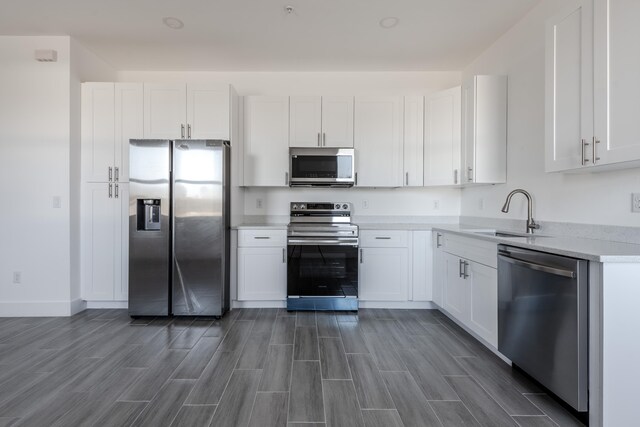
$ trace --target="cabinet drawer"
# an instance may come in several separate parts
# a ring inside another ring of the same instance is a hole
[[[238,231],[238,247],[277,247],[286,246],[286,230],[262,229],[242,229]]]
[[[497,243],[458,235],[444,233],[440,240],[443,245],[444,251],[459,257],[485,265],[493,268],[497,268]]]
[[[391,247],[404,248],[408,247],[408,231],[400,230],[365,230],[360,232],[360,247]]]

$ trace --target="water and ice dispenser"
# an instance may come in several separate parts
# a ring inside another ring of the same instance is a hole
[[[138,219],[137,224],[137,229],[140,231],[157,231],[161,230],[161,199],[137,199],[137,215]]]

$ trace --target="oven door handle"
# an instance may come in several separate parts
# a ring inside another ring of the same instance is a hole
[[[520,259],[511,258],[501,254],[499,257],[500,260],[516,265],[534,270],[550,274],[569,278],[574,279],[576,278],[576,272],[569,270],[561,269],[535,263],[519,260]]]
[[[350,246],[357,247],[358,243],[357,239],[288,239],[288,245],[314,246]]]

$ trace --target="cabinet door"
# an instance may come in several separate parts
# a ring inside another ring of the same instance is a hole
[[[547,172],[575,169],[591,165],[591,154],[588,146],[584,148],[583,141],[590,143],[593,133],[592,21],[592,0],[570,0],[557,14],[547,21],[546,30],[546,83],[545,96],[546,100],[545,113],[545,166]]]
[[[119,205],[114,197],[113,184],[101,183],[85,183],[83,191],[83,211],[81,263],[82,267],[82,294],[84,300],[113,300],[114,296],[115,270],[116,261],[115,257],[117,245],[116,232],[116,225],[119,220],[120,212],[116,209]]]
[[[441,244],[443,237],[441,233],[433,231],[432,236],[433,240],[432,244],[433,258],[433,302],[437,304],[438,306],[443,307],[444,299],[443,295],[445,282],[447,277],[447,266],[444,252]]]
[[[507,104],[507,80],[505,76],[485,75],[479,75],[467,80],[463,87],[463,125],[465,178],[464,182],[485,184],[506,182]]]
[[[193,139],[213,139],[230,140],[230,89],[229,85],[211,84],[188,84],[186,94],[187,106],[186,111],[187,137]]]
[[[467,269],[468,278],[466,279],[470,284],[470,298],[469,325],[472,330],[495,347],[497,347],[498,311],[497,304],[497,270],[487,266],[473,262],[469,262]]]
[[[461,274],[462,267],[460,258],[450,254],[444,253],[446,268],[446,279],[444,285],[444,308],[457,319],[464,323],[468,323],[469,313],[469,293],[468,289],[469,281],[464,279]]]
[[[151,139],[175,139],[186,138],[186,84],[162,84],[144,83],[144,138]]]
[[[423,165],[424,153],[424,97],[420,96],[409,96],[404,98],[404,146],[403,144],[404,184],[405,187],[419,187],[423,186],[423,181],[424,169]]]
[[[114,285],[114,299],[117,301],[128,301],[128,288],[129,246],[128,242],[129,236],[129,183],[119,183],[118,188],[117,199],[115,199],[116,209],[115,215],[117,215],[116,221],[114,256],[115,267],[114,276],[115,280]]]
[[[114,113],[114,83],[83,83],[82,88],[82,96],[81,105],[82,111],[81,128],[82,175],[85,182],[108,182],[110,175],[113,180],[115,138]]]
[[[597,142],[595,149],[595,160],[591,156],[594,164],[608,164],[640,160],[640,123],[639,119],[640,107],[640,53],[637,43],[640,37],[640,2],[636,0],[595,0],[594,23],[594,33],[595,113],[594,135]]]
[[[354,146],[354,98],[351,96],[326,96],[322,98],[322,145],[326,147],[336,147],[349,148]]]
[[[455,185],[460,183],[460,158],[461,136],[461,86],[426,96],[425,100],[424,147],[424,186],[439,185]]]
[[[322,98],[319,96],[292,96],[290,99],[289,147],[320,147],[322,143]]]
[[[414,231],[412,237],[412,271],[411,282],[412,292],[411,301],[431,301],[433,298],[432,285],[433,287],[433,256],[431,238],[431,231]]]
[[[244,186],[264,186],[281,187],[288,186],[289,175],[288,149],[289,117],[289,98],[281,96],[250,96],[245,98],[245,130],[244,153]]]
[[[359,291],[359,299],[367,301],[408,301],[408,250],[405,248],[360,248]]]
[[[247,247],[238,249],[238,300],[286,300],[287,273],[286,266],[286,248],[282,247],[260,247],[252,248]]]
[[[355,125],[354,138],[357,185],[363,187],[401,187],[403,183],[403,97],[386,96],[388,97],[356,97],[355,108]]]
[[[129,139],[140,139],[144,137],[144,132],[143,128],[144,118],[143,85],[140,83],[115,83],[115,130],[116,134],[115,139],[115,161],[114,180],[121,182],[129,182]]]

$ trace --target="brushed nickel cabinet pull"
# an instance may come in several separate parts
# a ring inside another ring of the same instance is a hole
[[[112,198],[112,185],[110,182],[108,185],[108,197],[111,198]]]
[[[592,152],[593,164],[596,164],[597,161],[601,159],[596,155],[596,145],[600,143],[600,142],[594,135],[593,139],[592,148]]]
[[[382,240],[390,240],[391,238],[392,237],[384,236],[376,236],[375,239]]]
[[[363,250],[361,247],[360,252],[360,264],[364,263],[363,262]]]
[[[286,248],[282,248],[282,262],[285,263],[286,263]]]
[[[113,176],[113,169],[112,167],[108,167],[108,178],[109,182],[112,182]]]
[[[285,185],[289,185],[289,173],[287,172],[285,172]]]
[[[181,138],[184,139],[185,137],[185,125],[183,124],[181,124]]]
[[[436,235],[436,247],[438,248],[442,246],[441,242],[440,244],[440,239],[442,236],[442,234],[438,233]]]
[[[358,174],[356,171],[355,176],[355,181],[354,185],[357,186],[358,184]]]
[[[266,236],[254,236],[254,239],[270,239],[270,237]]]
[[[463,277],[463,263],[462,259],[459,259],[459,277]]]
[[[584,139],[581,139],[581,163],[584,167],[588,161],[585,154],[585,147],[590,144]]]
[[[468,182],[473,182],[473,169],[472,167],[468,167],[467,170],[467,176]]]
[[[115,167],[114,170],[115,168],[115,182],[118,182],[119,180],[119,167]]]
[[[408,186],[409,184],[409,174],[407,171],[405,174],[405,185]]]
[[[326,146],[326,133],[321,134],[323,135],[323,139],[322,137],[323,140],[322,145],[325,146]]]
[[[458,169],[454,169],[454,184],[458,184]]]
[[[116,182],[115,187],[115,198],[119,198],[119,186]]]
[[[317,137],[317,144],[319,148],[321,145],[321,134],[322,133],[318,132]]]
[[[190,139],[191,139],[191,126],[189,123],[187,126],[187,138]]]

